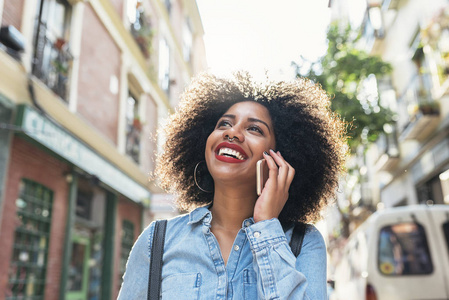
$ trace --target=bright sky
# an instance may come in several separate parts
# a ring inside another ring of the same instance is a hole
[[[208,62],[210,71],[218,75],[226,75],[233,71],[241,69],[250,71],[257,78],[263,78],[266,70],[269,70],[270,77],[288,79],[293,77],[292,61],[299,61],[300,54],[310,60],[315,60],[326,52],[326,30],[330,20],[330,9],[328,5],[329,0],[197,0],[205,32],[204,37]]]

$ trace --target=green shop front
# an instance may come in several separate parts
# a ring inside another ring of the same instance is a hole
[[[128,254],[136,237],[142,228],[142,214],[151,196],[149,191],[62,127],[29,106],[17,106],[16,129],[11,139],[9,167],[6,176],[5,192],[2,196],[3,205],[0,232],[5,250],[0,256],[0,268],[8,269],[7,275],[7,286],[0,286],[0,290],[6,289],[5,299],[114,299],[117,295]]]

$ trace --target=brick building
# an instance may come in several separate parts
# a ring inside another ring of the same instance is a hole
[[[0,35],[0,238],[2,245],[0,256],[0,299],[75,299],[116,299],[127,256],[134,241],[142,230],[155,216],[151,209],[152,199],[161,193],[150,176],[154,169],[154,158],[164,138],[155,136],[157,129],[177,103],[179,95],[193,75],[206,68],[201,20],[195,0],[0,0],[0,22],[2,27]]]

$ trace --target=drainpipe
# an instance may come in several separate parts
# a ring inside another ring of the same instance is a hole
[[[115,233],[117,210],[117,205],[118,199],[117,194],[107,191],[106,202],[106,209],[104,237],[103,244],[104,254],[102,272],[102,299],[112,299],[113,291],[114,276],[115,254],[115,241],[116,237]]]

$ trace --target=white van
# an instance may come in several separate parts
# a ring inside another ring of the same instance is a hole
[[[335,291],[330,299],[345,300],[421,300],[429,299],[436,300],[449,300],[449,205],[416,205],[387,209],[374,213],[351,235],[345,247],[344,255],[335,272]]]

